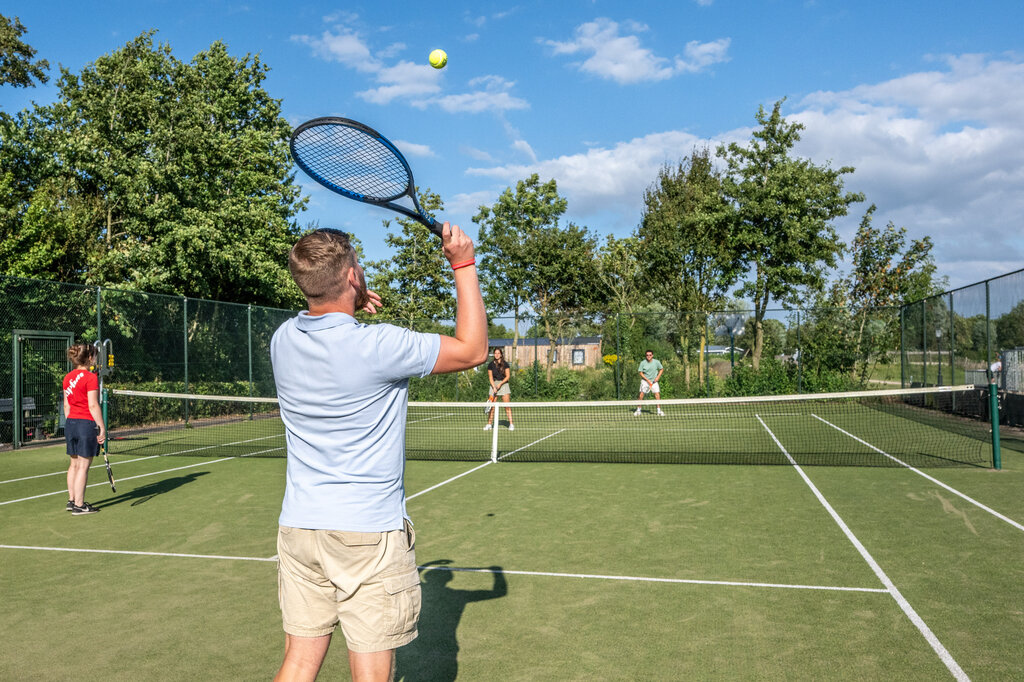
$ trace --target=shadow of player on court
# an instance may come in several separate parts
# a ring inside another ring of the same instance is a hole
[[[99,501],[94,506],[101,509],[106,507],[129,502],[132,507],[146,502],[156,496],[176,489],[194,481],[199,477],[207,474],[210,472],[196,472],[186,475],[164,479],[150,483]],[[116,483],[119,488],[121,483]]]
[[[420,567],[422,596],[422,606],[417,639],[408,645],[397,649],[396,679],[402,682],[450,682],[456,680],[458,672],[458,656],[459,648],[456,632],[466,606],[471,603],[504,597],[507,593],[507,582],[501,567],[495,566],[478,569],[452,569],[440,566],[451,563],[450,560],[437,560]],[[493,585],[492,589],[468,590],[453,589],[449,586],[456,572],[493,573]]]

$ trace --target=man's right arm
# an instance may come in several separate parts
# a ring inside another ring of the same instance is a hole
[[[440,336],[440,353],[430,374],[439,374],[465,370],[482,364],[487,358],[488,333],[486,316],[475,265],[468,265],[454,270],[457,305],[455,331],[454,336]],[[453,266],[474,260],[474,246],[472,240],[458,227],[445,223],[443,231],[444,255]]]

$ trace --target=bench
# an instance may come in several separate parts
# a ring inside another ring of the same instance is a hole
[[[36,410],[36,402],[34,397],[24,397],[21,402],[22,414],[22,441],[30,441],[42,436],[39,430],[40,424],[45,421],[45,417],[31,414]],[[10,443],[12,439],[14,418],[13,411],[13,398],[0,398],[0,442]]]

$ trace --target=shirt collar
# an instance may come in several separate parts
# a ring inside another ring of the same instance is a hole
[[[298,329],[302,331],[315,331],[322,330],[349,324],[354,324],[356,321],[354,317],[346,313],[338,312],[327,313],[322,315],[311,315],[305,310],[300,312],[296,319]]]

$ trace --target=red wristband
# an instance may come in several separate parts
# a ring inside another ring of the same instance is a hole
[[[451,265],[453,271],[466,267],[473,265],[475,265],[475,258],[459,263]]]

